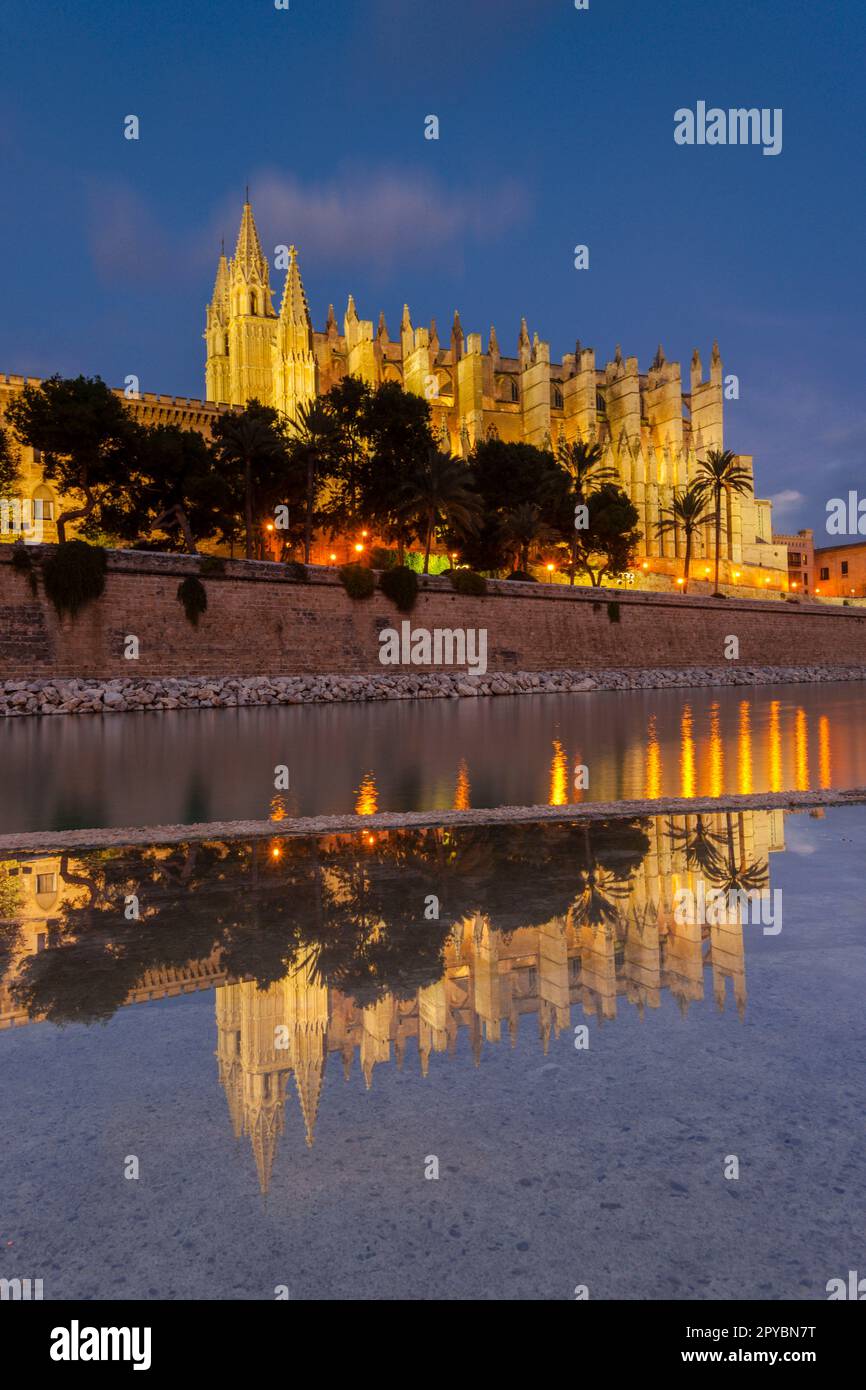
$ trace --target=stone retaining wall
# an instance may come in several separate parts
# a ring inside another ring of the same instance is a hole
[[[293,582],[282,567],[258,562],[227,562],[224,575],[203,578],[209,606],[196,628],[189,623],[176,596],[180,578],[199,572],[196,558],[112,551],[104,596],[73,619],[60,620],[41,592],[32,596],[25,576],[12,567],[10,547],[0,545],[0,681],[87,678],[103,681],[151,678],[294,676],[429,675],[431,668],[385,668],[379,661],[381,630],[399,626],[405,617],[378,591],[369,601],[350,600],[332,569],[311,569],[309,582]],[[482,629],[486,632],[488,673],[497,675],[564,670],[586,672],[615,668],[866,666],[866,614],[855,609],[823,608],[817,605],[615,591],[496,581],[482,598],[456,595],[447,578],[426,578],[410,620],[413,628]],[[731,634],[739,640],[739,661],[726,662],[724,645]],[[138,660],[126,660],[123,653],[130,635],[138,639]]]

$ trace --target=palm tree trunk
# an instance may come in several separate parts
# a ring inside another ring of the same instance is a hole
[[[429,573],[429,563],[434,523],[434,518],[432,513],[428,513],[427,521],[426,538],[425,554],[423,572],[425,574]]]
[[[305,565],[310,563],[312,536],[312,521],[314,494],[314,462],[312,453],[308,454],[307,469],[306,509],[305,524],[305,537],[304,541],[305,553]]]
[[[245,502],[246,559],[253,559],[253,518],[252,495],[252,476],[251,461],[248,456],[245,461]]]
[[[715,494],[716,507],[715,528],[715,593],[719,592],[720,547],[721,529],[721,487],[717,487]]]
[[[692,534],[690,530],[686,531],[686,544],[684,560],[684,579],[683,592],[688,593],[689,576],[692,541]]]

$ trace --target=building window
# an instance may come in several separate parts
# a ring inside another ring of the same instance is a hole
[[[804,570],[803,575],[803,579],[804,585],[808,586],[808,572]]]
[[[552,390],[552,406],[556,409],[563,409],[563,397],[561,388],[556,384],[554,384]]]
[[[790,567],[800,567],[802,562],[801,555],[797,552],[789,552],[788,561]]]
[[[821,567],[820,572],[820,579],[822,582],[829,581],[830,576],[829,567]]]
[[[54,521],[54,504],[53,500],[35,498],[33,501],[33,516],[35,521]]]
[[[847,576],[849,567],[848,565],[848,561],[841,561],[841,573],[843,576]]]
[[[42,873],[36,875],[36,892],[39,894],[50,894],[56,892],[56,873]]]
[[[512,402],[516,403],[519,402],[519,388],[517,382],[512,378],[510,383],[511,397]]]

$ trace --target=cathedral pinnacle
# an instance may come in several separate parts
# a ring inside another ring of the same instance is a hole
[[[232,267],[235,278],[240,278],[249,283],[254,283],[267,287],[269,282],[267,260],[263,253],[251,206],[248,201],[244,204]]]
[[[292,245],[289,249],[290,261],[287,271],[280,313],[280,320],[311,329],[310,314],[298,264],[296,248]]]

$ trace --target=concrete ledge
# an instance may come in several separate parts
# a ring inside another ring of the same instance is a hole
[[[202,824],[39,832],[18,832],[0,836],[0,855],[11,857],[120,846],[161,845],[229,839],[279,839],[291,837],[466,826],[491,826],[538,822],[587,821],[762,809],[802,810],[811,808],[852,805],[866,803],[866,788],[804,792],[762,793],[716,797],[674,798],[572,804],[561,806],[507,807],[359,815],[351,814],[285,819],[281,821],[231,821]]]

